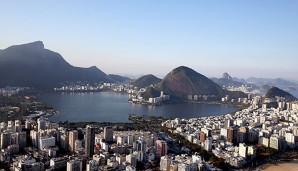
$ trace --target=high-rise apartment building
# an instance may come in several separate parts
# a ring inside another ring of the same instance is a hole
[[[163,156],[167,155],[167,143],[165,141],[161,140],[157,140],[156,143],[156,157],[159,158]]]
[[[78,138],[78,131],[76,130],[72,130],[74,131],[70,131],[69,134],[69,150],[73,152],[75,151],[75,142]]]
[[[94,152],[95,138],[95,127],[91,125],[87,125],[86,128],[85,144],[85,156],[89,158],[93,156]]]
[[[109,126],[108,127],[104,127],[104,140],[107,142],[112,142],[113,140],[113,128]]]

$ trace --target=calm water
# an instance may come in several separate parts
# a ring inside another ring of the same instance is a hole
[[[151,115],[168,117],[177,118],[189,118],[207,116],[225,114],[233,112],[238,108],[229,106],[213,104],[200,104],[186,103],[169,105],[157,106],[148,106],[137,104],[132,104],[128,103],[128,95],[124,94],[109,92],[98,92],[94,93],[49,93],[41,95],[41,101],[46,102],[51,105],[60,113],[56,115],[49,118],[52,121],[65,121],[67,120],[73,122],[87,121],[104,122],[128,122],[128,114],[145,115]]]

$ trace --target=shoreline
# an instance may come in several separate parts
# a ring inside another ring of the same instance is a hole
[[[177,102],[179,101],[175,101],[173,102],[169,102],[164,104],[166,107],[166,105],[185,104],[198,104],[217,105],[222,105],[225,107],[233,107],[233,109],[235,109],[230,112],[221,112],[221,114],[217,114],[222,116],[228,114],[232,114],[246,107],[245,105],[237,104],[226,104],[219,101],[183,101]],[[81,122],[82,124],[82,121],[77,121],[65,120],[61,120],[51,119],[54,117],[58,115],[62,115],[59,110],[54,108],[53,110],[56,111],[53,115],[46,117],[52,122],[66,122],[79,123]],[[90,93],[92,94],[93,92],[66,92],[48,91],[42,91],[48,94],[65,94],[63,93],[69,94],[73,94],[71,93],[78,94],[85,93],[89,94]],[[37,100],[52,106],[52,104],[47,103],[41,97],[43,93],[41,91],[37,96]],[[103,92],[114,94],[121,94],[126,95],[127,93],[116,92],[112,91],[103,91],[98,93],[105,93]],[[137,104],[143,106],[164,106],[162,105],[152,105],[145,103],[133,103],[133,104]],[[127,121],[117,122],[109,122],[114,124],[119,123],[130,123],[130,121],[128,119]],[[176,118],[184,118],[184,116],[182,112],[181,115]],[[214,113],[207,116],[211,116],[215,115]],[[145,115],[142,112],[140,116]],[[127,101],[126,103],[132,103]],[[93,122],[91,121],[85,121],[88,122]],[[162,118],[162,115],[158,115],[161,116]],[[132,105],[131,104],[127,104],[130,105]]]
[[[207,104],[214,104],[230,106],[239,108],[241,109],[249,106],[249,105],[237,103],[224,103],[220,101],[190,101],[186,100],[178,101],[172,101],[170,100],[163,103],[158,104],[154,104],[154,105],[147,102],[135,102],[128,100],[128,103],[135,104],[139,104],[149,106],[147,105],[155,106],[159,106],[173,104],[190,103]],[[125,92],[119,92],[110,90],[106,90],[86,91],[64,91],[46,90],[41,90],[41,92],[54,93],[99,93],[104,92],[113,93],[117,93],[130,95],[129,93]]]

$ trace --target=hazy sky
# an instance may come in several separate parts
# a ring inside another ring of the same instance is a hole
[[[0,8],[1,23],[0,28],[0,50],[15,44],[21,44],[39,40],[43,41],[46,48],[60,53],[72,65],[85,67],[96,66],[107,73],[140,75],[151,73],[159,76],[163,76],[175,67],[182,65],[188,66],[209,77],[213,76],[220,77],[223,72],[228,72],[233,76],[246,78],[250,76],[275,78],[280,77],[297,80],[298,66],[298,0],[264,0],[235,1],[221,0],[187,1],[161,0],[107,0],[101,1],[97,0],[91,1],[58,0],[38,1],[27,0],[25,1],[0,1]]]

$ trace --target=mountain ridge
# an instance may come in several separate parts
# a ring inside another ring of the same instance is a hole
[[[2,78],[0,81],[0,86],[25,86],[41,88],[52,88],[58,85],[63,82],[70,81],[82,81],[97,82],[101,82],[105,81],[114,82],[111,78],[98,68],[94,66],[87,68],[75,67],[70,64],[58,53],[44,48],[44,43],[39,41],[29,43],[20,45],[14,45],[0,51],[0,77]]]

